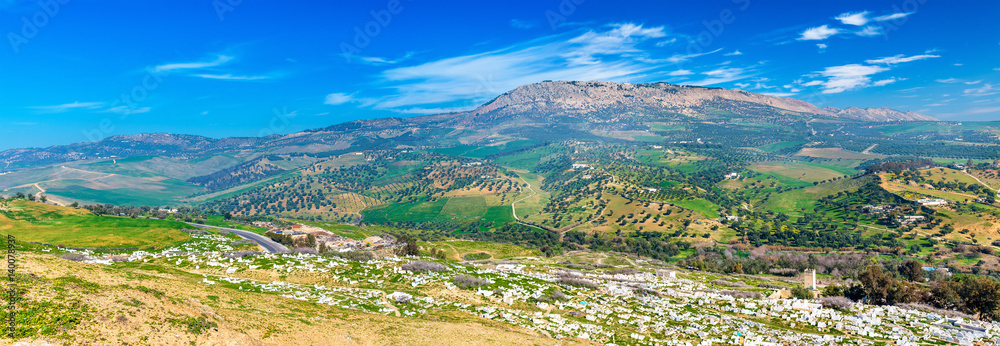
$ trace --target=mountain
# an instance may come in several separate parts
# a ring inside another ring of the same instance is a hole
[[[885,107],[877,108],[866,108],[850,107],[845,109],[841,109],[833,107],[827,107],[822,110],[842,118],[864,121],[875,121],[879,122],[894,121],[938,121],[938,119],[911,111],[903,112]]]
[[[721,88],[677,85],[665,83],[637,84],[592,81],[546,81],[516,88],[471,111],[406,118],[388,118],[351,121],[327,127],[280,136],[254,137],[236,137],[216,139],[201,136],[160,133],[114,136],[99,141],[41,148],[12,149],[0,152],[0,171],[97,158],[145,156],[201,157],[222,153],[242,153],[254,157],[266,154],[344,152],[352,150],[453,146],[457,143],[479,143],[505,137],[541,140],[575,139],[580,140],[622,139],[636,140],[619,132],[650,131],[651,123],[690,123],[705,127],[727,124],[726,131],[739,131],[743,125],[756,123],[787,126],[791,128],[803,127],[806,120],[886,122],[893,121],[937,121],[931,117],[911,112],[903,112],[885,108],[819,108],[805,101]],[[662,137],[680,136],[677,140],[694,140],[683,133],[658,133]],[[707,129],[705,136],[718,135],[718,129]],[[759,134],[758,141],[770,134]]]

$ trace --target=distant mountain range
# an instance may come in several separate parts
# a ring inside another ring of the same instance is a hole
[[[0,171],[95,158],[145,156],[200,157],[221,153],[261,154],[342,152],[369,148],[430,147],[450,146],[465,143],[481,143],[497,136],[547,140],[562,139],[598,140],[603,139],[630,140],[620,132],[651,131],[650,124],[730,124],[761,123],[796,126],[815,120],[849,122],[938,121],[930,116],[884,108],[819,108],[802,100],[769,96],[740,90],[655,83],[649,84],[624,84],[595,81],[547,81],[516,88],[471,111],[406,118],[392,118],[352,121],[328,127],[281,136],[216,138],[162,133],[114,136],[99,141],[41,148],[21,148],[0,152]]]

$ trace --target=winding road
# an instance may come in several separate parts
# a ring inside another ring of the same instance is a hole
[[[285,253],[290,252],[288,248],[264,236],[252,232],[222,227],[199,224],[193,223],[189,223],[192,225],[201,228],[209,228],[229,231],[241,237],[255,242],[259,245],[266,251],[272,253]]]

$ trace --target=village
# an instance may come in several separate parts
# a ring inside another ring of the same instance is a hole
[[[601,270],[571,269],[571,265],[537,257],[521,257],[498,261],[450,262],[424,257],[390,256],[359,262],[307,253],[263,254],[247,256],[235,255],[227,236],[194,234],[195,241],[158,252],[135,251],[127,261],[165,264],[202,276],[203,285],[218,285],[246,292],[276,295],[290,299],[367,313],[413,318],[451,310],[528,329],[548,338],[588,340],[605,344],[678,345],[738,344],[743,345],[801,345],[814,344],[877,345],[890,340],[899,346],[932,343],[980,344],[1000,342],[1000,323],[989,323],[961,317],[949,317],[931,309],[877,306],[855,303],[845,308],[828,307],[816,300],[790,298],[786,289],[770,289],[789,282],[761,283],[754,277],[723,277],[735,284],[719,288],[720,275],[685,270],[636,259],[634,265],[621,265]],[[816,292],[815,271],[806,271],[798,282]],[[89,262],[115,266],[115,261],[94,258]]]
[[[319,227],[300,224],[293,224],[287,227],[280,227],[268,222],[255,222],[251,225],[258,227],[268,229],[268,234],[290,237],[293,244],[306,244],[311,236],[314,241],[308,245],[314,247],[318,250],[323,249],[330,251],[344,252],[362,250],[379,250],[392,248],[397,245],[395,238],[389,235],[377,236],[371,236],[358,240],[338,235]]]

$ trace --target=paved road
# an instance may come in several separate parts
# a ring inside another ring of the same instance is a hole
[[[192,223],[190,224],[202,228],[208,228],[226,230],[246,239],[251,240],[259,244],[265,251],[273,253],[280,253],[289,252],[288,248],[274,241],[269,238],[252,232],[222,227],[199,224]]]

